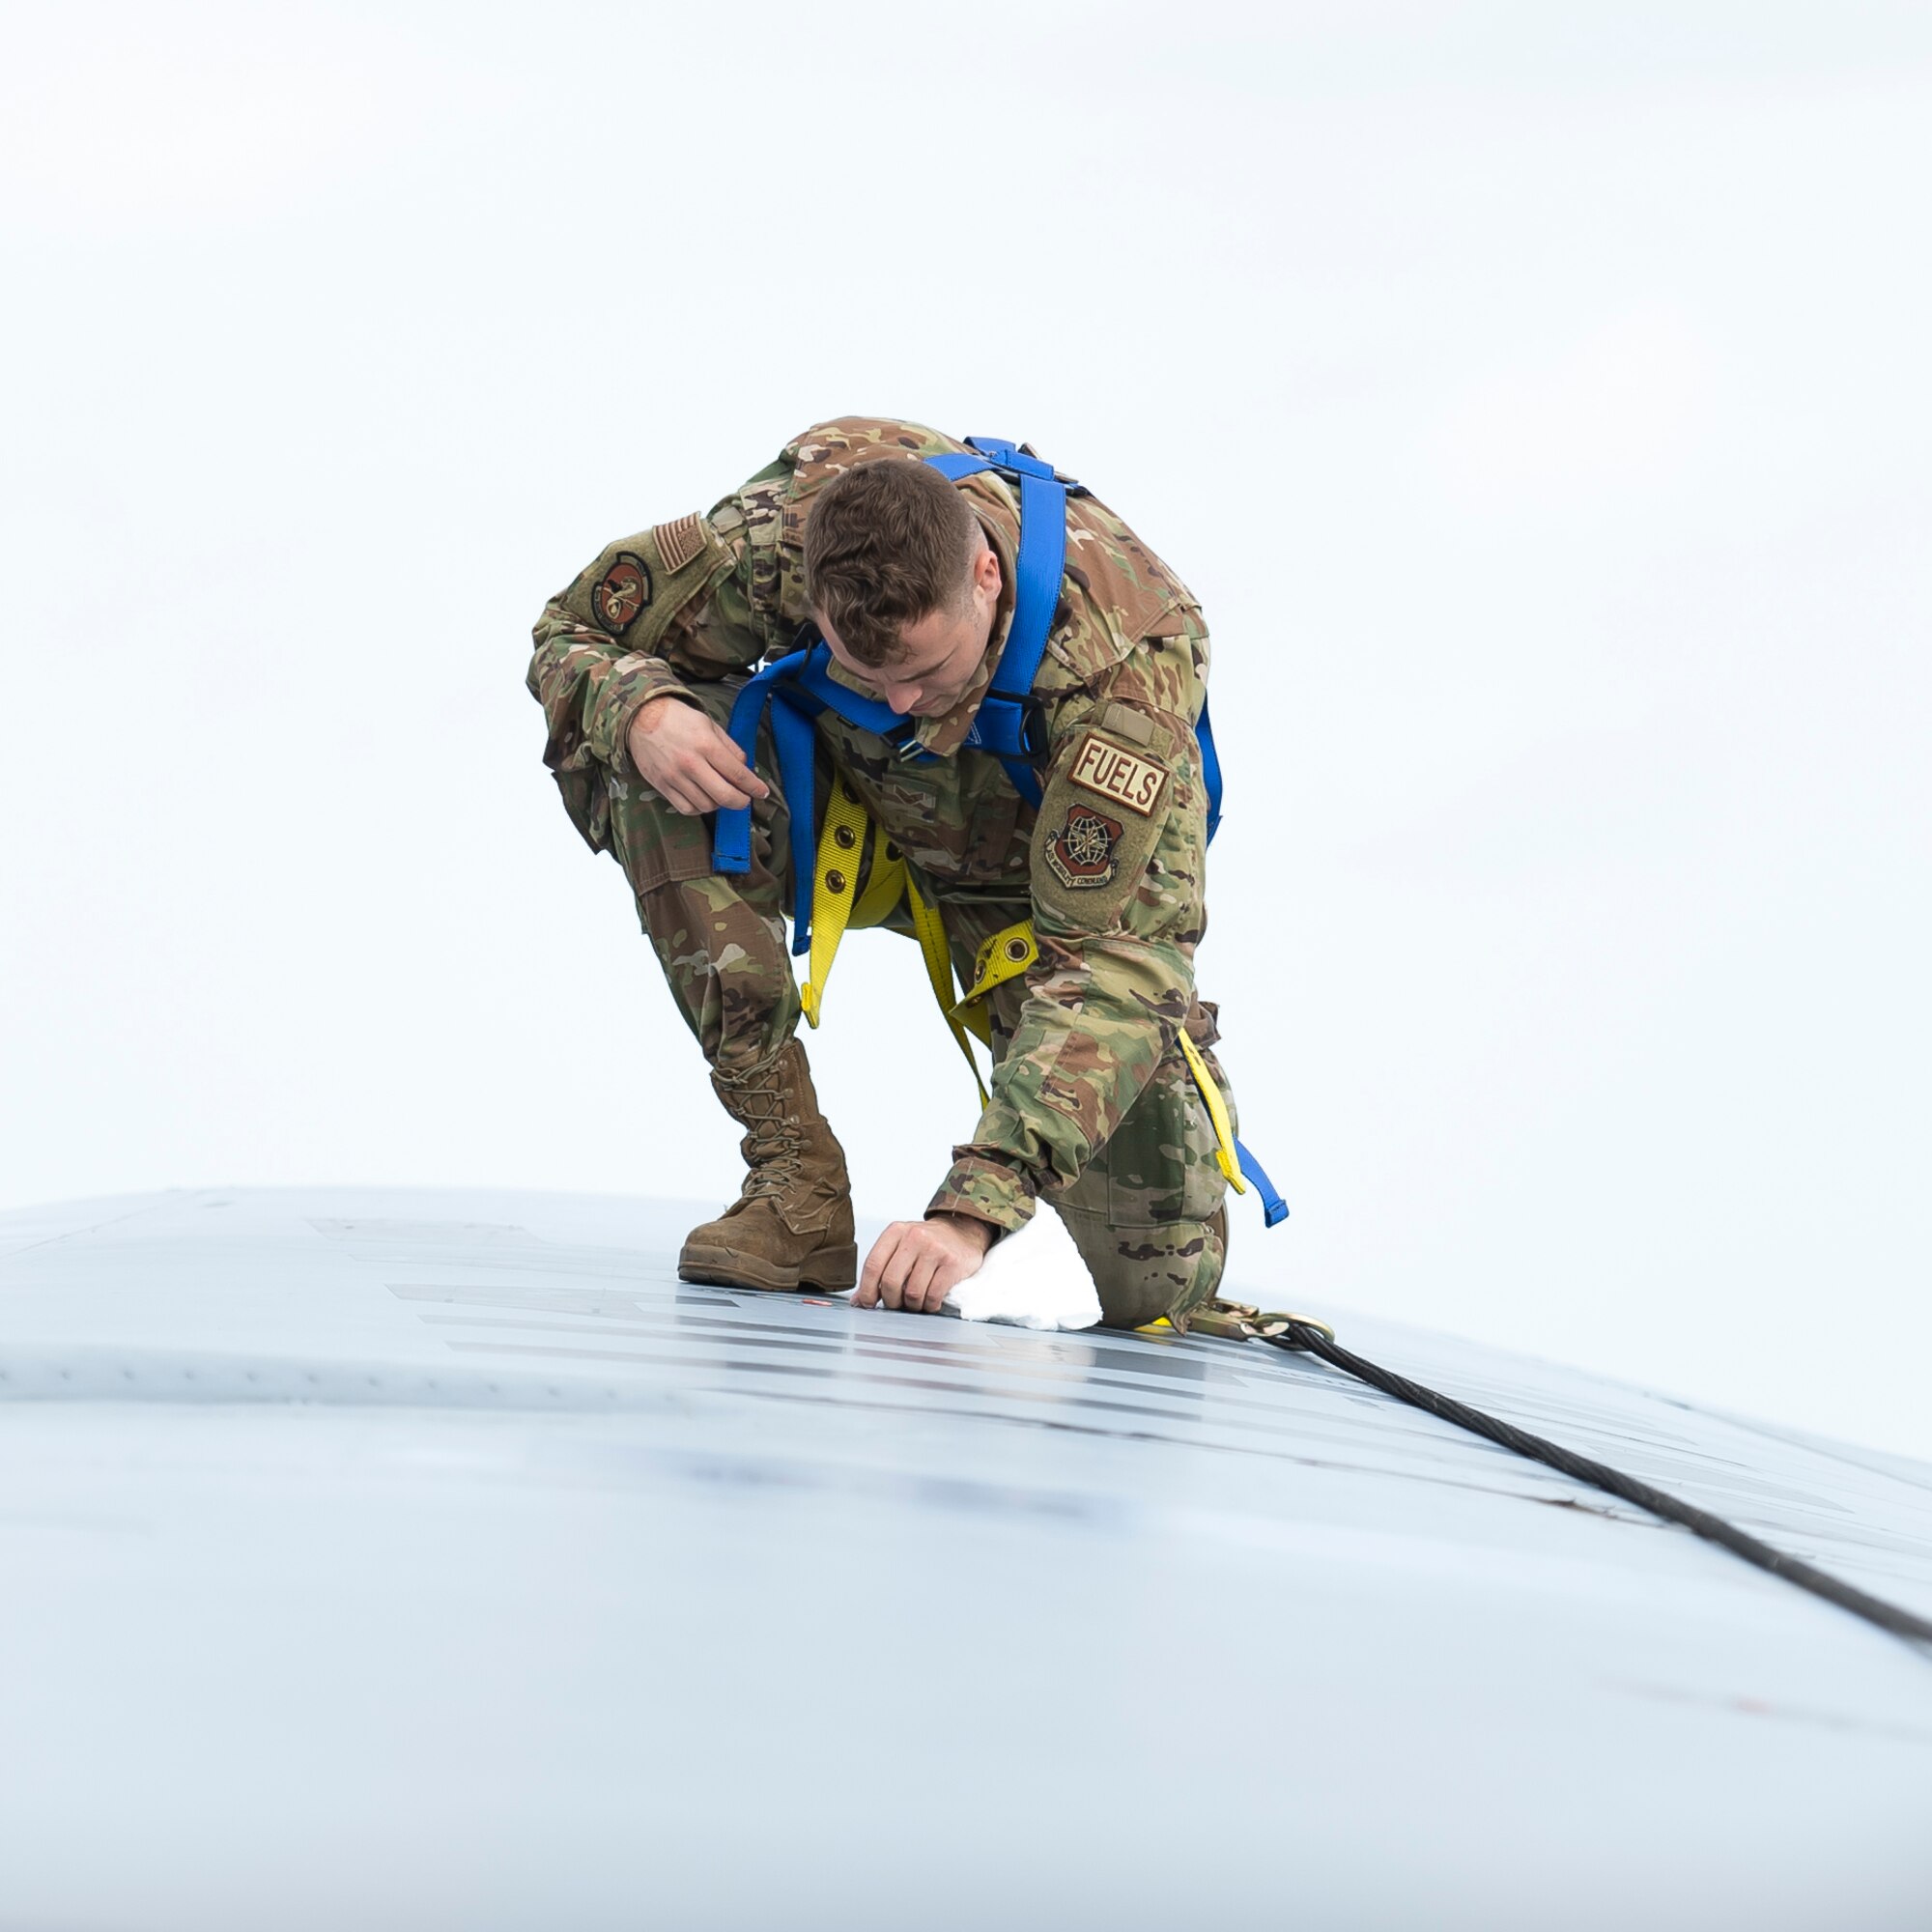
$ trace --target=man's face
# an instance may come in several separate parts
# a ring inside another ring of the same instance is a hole
[[[852,659],[829,626],[820,625],[834,660],[902,716],[939,717],[959,703],[982,663],[1003,583],[998,557],[982,542],[964,601],[952,608],[930,612],[901,631],[901,653],[881,667],[865,666]]]

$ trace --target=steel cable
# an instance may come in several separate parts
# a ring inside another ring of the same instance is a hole
[[[1753,1537],[1724,1520],[1656,1488],[1378,1366],[1338,1346],[1321,1328],[1291,1316],[1281,1332],[1261,1332],[1255,1337],[1288,1350],[1309,1352],[1394,1398],[1688,1529],[1770,1573],[1913,1643],[1932,1646],[1932,1621],[1872,1596]],[[1263,1317],[1271,1329],[1280,1318]]]

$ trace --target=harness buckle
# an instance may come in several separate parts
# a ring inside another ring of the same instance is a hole
[[[967,444],[992,468],[1013,480],[1028,476],[1039,481],[1058,483],[1070,495],[1090,494],[1083,485],[1039,457],[1030,444],[1016,444],[1007,440],[968,437]]]
[[[1051,749],[1043,703],[1031,693],[1016,695],[989,690],[982,697],[964,744],[967,748],[983,751],[1007,763],[1019,763],[1037,770],[1050,760]]]
[[[1336,1339],[1333,1327],[1304,1315],[1263,1311],[1257,1305],[1216,1297],[1186,1315],[1186,1332],[1240,1342],[1262,1338],[1289,1350],[1305,1351],[1305,1345],[1291,1339],[1291,1324],[1298,1323],[1316,1331],[1332,1343]]]
[[[1187,1312],[1185,1332],[1235,1341],[1245,1341],[1253,1338],[1258,1332],[1246,1315],[1211,1303]]]
[[[1043,703],[1030,692],[1017,698],[1021,716],[1019,759],[1036,768],[1045,765],[1052,754]]]

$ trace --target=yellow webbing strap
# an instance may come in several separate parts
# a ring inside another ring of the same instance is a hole
[[[940,909],[927,905],[908,869],[904,884],[909,910],[932,989],[943,1016],[972,1072],[983,1110],[990,1100],[980,1072],[965,1029],[954,1010],[954,985],[949,946]]]
[[[824,989],[842,936],[853,915],[854,897],[867,826],[867,813],[846,789],[842,780],[836,774],[814,863],[812,924],[810,953],[810,976],[801,991],[801,1006],[809,1025],[817,1028]]]
[[[1247,1185],[1236,1158],[1235,1136],[1225,1101],[1204,1059],[1183,1027],[1178,1031],[1178,1037],[1192,1075],[1206,1106],[1216,1136],[1216,1162],[1236,1193],[1246,1193]]]
[[[813,1029],[819,1025],[825,987],[845,930],[883,923],[904,896],[936,1002],[974,1076],[982,1109],[989,1101],[962,1022],[955,1014],[952,968],[942,914],[923,900],[902,857],[878,835],[862,805],[848,792],[841,776],[836,774],[815,856],[810,975],[799,995],[804,1015]],[[854,900],[857,881],[868,837],[871,841],[871,868],[865,893]]]
[[[900,902],[905,892],[906,867],[895,846],[891,847],[873,826],[867,831],[871,841],[871,865],[865,888],[856,900],[848,923],[848,930],[864,929],[884,924]]]
[[[972,1028],[983,1041],[989,1041],[990,1031],[982,1001],[1001,984],[1027,972],[1039,956],[1034,925],[1029,919],[1001,929],[982,943],[976,958],[974,982],[947,1016],[957,1037],[960,1022]],[[1225,1100],[1203,1057],[1182,1027],[1177,1037],[1216,1135],[1216,1164],[1238,1194],[1248,1189],[1236,1159],[1235,1136]]]
[[[1026,972],[1038,958],[1037,941],[1031,921],[1021,921],[991,935],[977,952],[973,984],[955,1002],[951,955],[941,911],[925,902],[901,857],[886,858],[886,844],[836,773],[815,861],[810,976],[800,994],[807,1022],[817,1028],[825,985],[845,929],[881,923],[904,895],[936,1003],[972,1072],[982,1109],[990,1100],[968,1038],[969,1030],[989,1044],[990,1029],[982,1002],[998,986]],[[1216,1163],[1237,1194],[1248,1190],[1236,1156],[1233,1127],[1224,1099],[1199,1050],[1182,1027],[1177,1037],[1216,1135]],[[856,884],[868,835],[873,839],[872,867],[866,892],[855,906]]]
[[[1031,921],[1021,921],[991,935],[980,948],[976,960],[974,980],[951,1013],[990,1046],[990,1025],[982,1002],[999,985],[1026,972],[1038,957],[1038,949]]]

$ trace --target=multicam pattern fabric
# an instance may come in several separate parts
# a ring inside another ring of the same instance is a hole
[[[1205,923],[1206,794],[1193,727],[1204,701],[1209,639],[1187,587],[1095,497],[1069,498],[1066,571],[1036,690],[1051,742],[1038,815],[1022,801],[994,757],[960,747],[1005,640],[1011,600],[1003,601],[980,677],[953,712],[916,724],[930,761],[910,762],[883,740],[828,715],[819,729],[825,753],[941,910],[962,977],[985,937],[1032,914],[1040,958],[989,1001],[995,1061],[991,1101],[929,1206],[1017,1229],[1040,1197],[1061,1210],[1094,1268],[1110,1321],[1157,1294],[1167,1299],[1137,1319],[1191,1308],[1213,1292],[1225,1248],[1224,1188],[1211,1132],[1175,1038],[1182,1024],[1204,1049],[1215,1038],[1213,1009],[1195,997],[1192,958]],[[845,418],[813,427],[708,515],[621,538],[551,602],[538,621],[528,681],[550,726],[545,755],[582,836],[619,858],[682,1011],[715,1066],[745,1069],[779,1050],[797,1023],[797,994],[783,940],[787,838],[779,798],[754,810],[754,871],[732,880],[710,873],[707,824],[676,814],[639,779],[625,744],[630,720],[645,700],[671,694],[724,721],[736,686],[759,661],[787,650],[804,620],[803,531],[814,491],[855,463],[921,459],[963,446],[926,428],[891,419]],[[996,475],[960,480],[1010,583],[1019,527],[1015,496]],[[619,637],[599,613],[636,564],[651,591]]]

